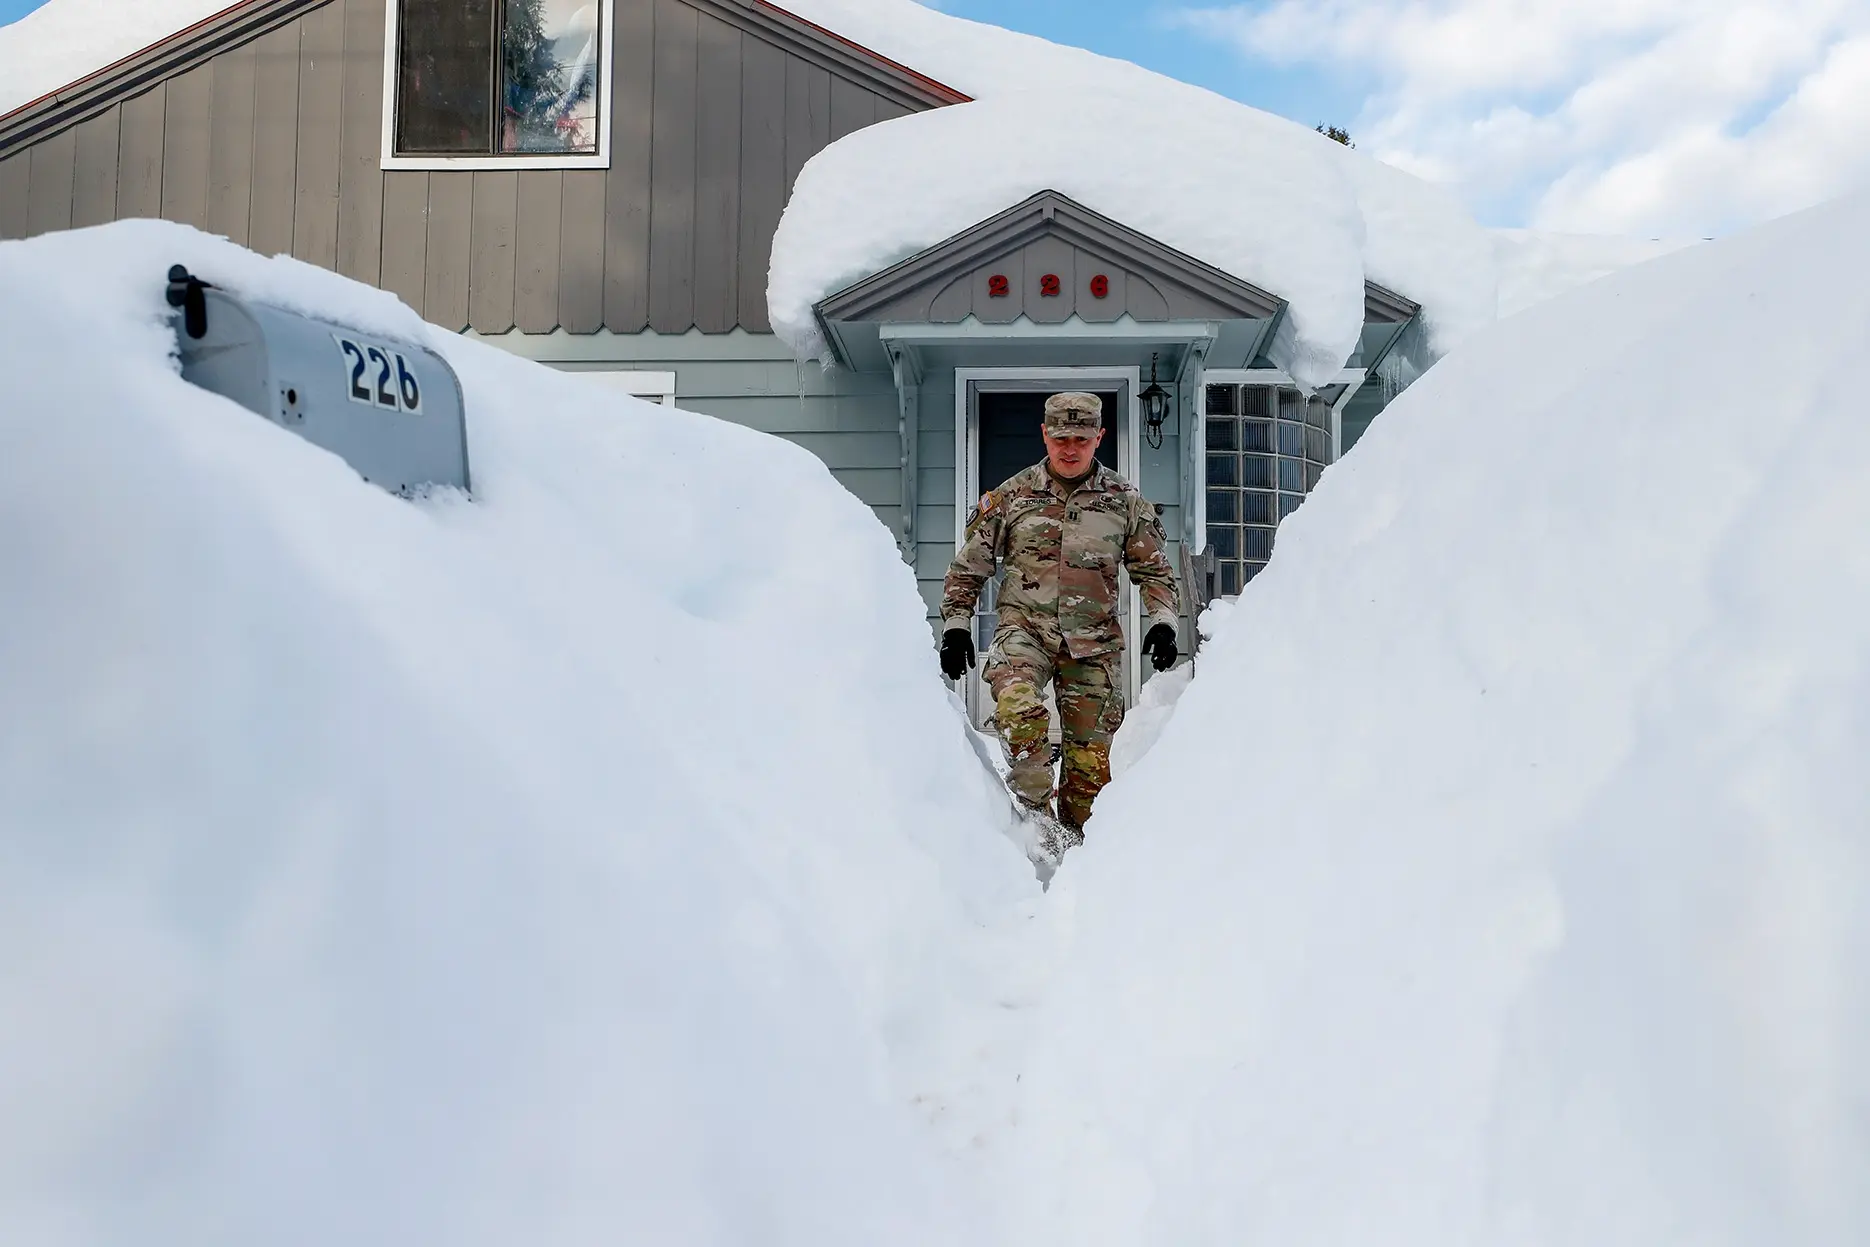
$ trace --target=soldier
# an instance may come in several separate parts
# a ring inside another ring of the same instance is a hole
[[[976,660],[970,625],[980,590],[1002,558],[1007,566],[998,603],[999,622],[982,672],[994,695],[996,723],[1011,762],[1011,788],[1028,809],[1050,820],[1053,788],[1044,688],[1055,682],[1063,743],[1057,814],[1066,840],[1055,851],[1079,842],[1095,796],[1109,780],[1109,744],[1124,715],[1121,668],[1124,639],[1117,615],[1119,565],[1126,566],[1143,599],[1149,624],[1143,645],[1157,670],[1168,670],[1176,661],[1177,588],[1155,509],[1131,484],[1096,461],[1095,451],[1103,436],[1101,399],[1090,393],[1060,393],[1046,400],[1043,432],[1048,457],[984,495],[966,527],[966,538],[947,573],[941,609],[944,631],[939,654],[945,676],[958,680]]]

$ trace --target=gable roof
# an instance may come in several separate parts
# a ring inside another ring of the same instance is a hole
[[[1200,305],[1200,315],[1262,320],[1275,315],[1282,301],[1276,296],[1183,253],[1050,189],[820,301],[818,311],[822,321],[886,319],[919,292],[937,290],[981,266],[1014,252],[1042,238],[1050,238],[1138,274],[1183,296],[1178,302]]]
[[[264,34],[333,0],[237,0],[227,7],[152,44],[0,116],[0,158],[76,124],[141,91]],[[688,4],[749,30],[780,47],[915,111],[965,101],[970,97],[765,0],[683,0]]]

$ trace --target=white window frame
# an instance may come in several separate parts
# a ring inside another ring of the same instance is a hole
[[[386,170],[458,170],[609,169],[611,160],[615,57],[615,0],[597,0],[600,19],[598,109],[598,152],[590,154],[439,154],[399,155],[395,148],[400,12],[403,0],[386,0],[386,20],[381,169]]]
[[[672,371],[600,368],[596,369],[577,369],[575,375],[593,379],[609,388],[643,400],[667,407],[675,407],[677,374]]]
[[[1140,458],[1140,367],[1122,365],[1069,367],[980,367],[955,369],[955,547],[957,552],[965,541],[967,523],[987,485],[979,480],[979,441],[978,412],[969,395],[977,386],[980,391],[1031,389],[1014,383],[1041,382],[1056,386],[1059,391],[1074,390],[1096,391],[1112,381],[1127,388],[1127,411],[1118,413],[1119,422],[1115,430],[1119,474],[1134,482]],[[1124,651],[1124,688],[1126,705],[1135,705],[1142,685],[1139,660],[1140,596],[1131,589],[1127,574],[1119,572],[1126,640]],[[966,684],[969,719],[978,723],[983,706],[979,666]]]

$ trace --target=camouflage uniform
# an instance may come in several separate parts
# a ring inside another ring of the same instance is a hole
[[[982,672],[996,699],[996,723],[1010,756],[1012,788],[1028,806],[1049,812],[1053,791],[1044,688],[1055,680],[1063,744],[1058,816],[1069,827],[1082,828],[1096,795],[1109,780],[1109,745],[1124,716],[1121,663],[1124,640],[1117,614],[1119,564],[1126,566],[1144,601],[1145,631],[1158,622],[1175,626],[1178,610],[1176,582],[1154,506],[1118,474],[1094,461],[1091,472],[1074,483],[1055,479],[1046,461],[1026,469],[982,497],[946,577],[941,612],[945,629],[969,628],[980,590],[1004,558],[1006,570],[998,603],[999,622]],[[1057,399],[1091,399],[1095,396],[1061,395]],[[1056,427],[1050,402],[1047,425]]]

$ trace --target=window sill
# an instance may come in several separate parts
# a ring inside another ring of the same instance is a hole
[[[445,170],[468,171],[495,170],[543,170],[606,169],[610,168],[610,158],[603,154],[583,155],[537,154],[495,156],[475,155],[451,156],[383,156],[379,166],[384,170]]]

